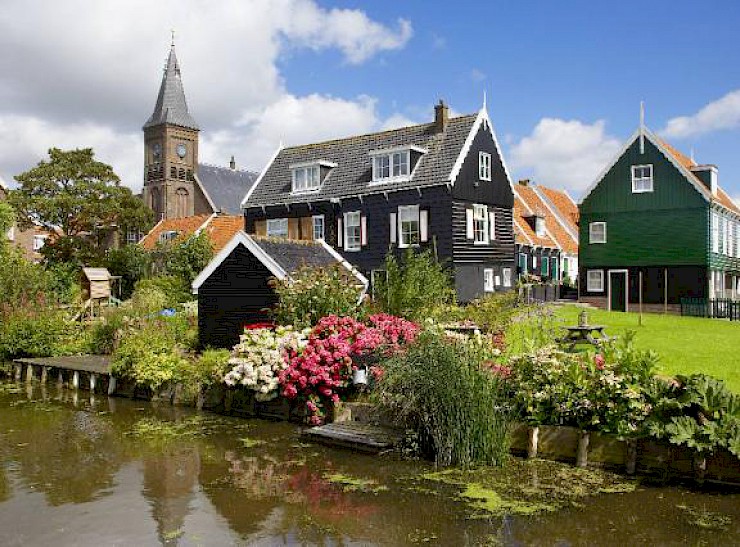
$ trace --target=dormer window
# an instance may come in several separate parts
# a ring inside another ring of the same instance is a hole
[[[390,149],[371,151],[370,154],[372,158],[372,182],[377,183],[394,182],[408,180],[416,162],[422,154],[426,153],[425,149],[415,146],[409,146]]]
[[[542,237],[545,236],[545,219],[539,216],[535,216],[534,218],[535,232],[538,237]]]
[[[292,193],[299,193],[318,191],[322,182],[328,174],[331,169],[337,166],[338,164],[326,161],[321,160],[314,162],[290,165],[292,175]]]
[[[178,231],[173,230],[169,230],[161,233],[159,237],[159,241],[162,243],[166,242],[171,241],[177,238],[178,234]]]

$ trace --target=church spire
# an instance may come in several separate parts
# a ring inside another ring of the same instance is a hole
[[[181,78],[180,69],[175,52],[174,39],[173,33],[173,39],[154,111],[143,127],[144,129],[161,124],[169,124],[199,130],[198,125],[188,111],[184,90]]]

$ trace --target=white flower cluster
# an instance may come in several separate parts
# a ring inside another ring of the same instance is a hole
[[[277,397],[279,382],[279,373],[288,366],[288,352],[300,353],[306,345],[310,329],[296,331],[289,327],[277,327],[275,331],[268,329],[260,329],[248,330],[240,338],[240,342],[232,349],[232,357],[228,360],[233,369],[222,378],[225,384],[232,387],[238,385],[243,386],[255,392],[255,399],[259,401],[268,401]]]

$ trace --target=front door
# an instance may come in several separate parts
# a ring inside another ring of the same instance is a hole
[[[627,272],[621,271],[610,271],[609,274],[610,311],[627,311]]]

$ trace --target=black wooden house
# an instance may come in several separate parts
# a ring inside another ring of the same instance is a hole
[[[513,195],[511,180],[485,106],[476,114],[449,118],[448,107],[441,102],[435,108],[435,122],[415,126],[278,150],[242,202],[247,232],[251,234],[305,240],[321,239],[333,246],[352,264],[370,279],[382,271],[384,258],[389,249],[400,252],[407,248],[422,249],[433,246],[439,258],[453,270],[459,300],[468,301],[486,293],[510,288],[515,280],[515,249],[512,219]]]

